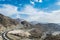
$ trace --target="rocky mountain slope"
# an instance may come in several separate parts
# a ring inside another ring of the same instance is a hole
[[[13,25],[17,25],[18,23],[15,19],[11,19],[10,17],[5,16],[1,14],[0,15],[0,24],[4,26],[5,27]]]
[[[3,30],[11,29],[17,27],[17,25],[20,23],[14,19],[11,18],[3,15],[1,13],[0,16],[0,31],[5,31]]]
[[[10,30],[17,29],[29,29],[33,28],[33,25],[28,22],[24,20],[18,19],[13,19],[9,17],[2,14],[0,14],[0,32],[8,30],[6,31]]]
[[[4,16],[4,15],[0,14],[0,33],[1,33],[2,37],[4,39],[4,38],[7,38],[8,39],[8,37],[13,39],[14,38],[14,40],[16,40],[19,39],[20,40],[21,37],[22,40],[25,40],[26,39],[26,40],[35,40],[36,39],[36,40],[40,40],[40,39],[43,34],[44,33],[48,31],[60,31],[60,25],[54,23],[44,23],[43,25],[42,23],[36,23],[36,24],[35,23],[33,24],[33,23],[28,22],[24,20],[21,20],[21,19],[13,19],[7,16]],[[27,34],[30,34],[28,38],[24,38]],[[21,32],[16,30],[23,30]],[[13,31],[13,32],[10,33],[7,33],[11,31]],[[22,35],[24,35],[23,37]],[[7,31],[9,31],[7,32]],[[26,34],[26,33],[28,33]],[[23,34],[21,35],[21,34]],[[15,31],[14,31],[15,30]],[[15,32],[15,33],[14,32]],[[19,32],[20,32],[20,33]],[[14,33],[14,34],[13,34]],[[20,33],[21,33],[21,34]],[[22,38],[23,38],[23,39]]]
[[[38,27],[39,29],[39,27],[46,31],[60,31],[60,25],[53,23],[47,23],[45,24],[39,23],[34,25],[36,26],[34,27]]]

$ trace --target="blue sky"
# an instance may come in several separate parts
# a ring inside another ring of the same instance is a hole
[[[43,22],[46,23],[44,22],[55,23],[60,23],[60,17],[59,19],[60,15],[60,0],[0,0],[0,13],[10,17],[13,18],[17,18],[24,19],[28,21],[34,21]]]

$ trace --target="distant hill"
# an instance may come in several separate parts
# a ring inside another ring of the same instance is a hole
[[[41,28],[46,31],[60,31],[60,25],[53,23],[48,23],[44,24],[40,23],[38,23],[34,25],[37,26],[35,27]]]
[[[41,23],[37,22],[33,21],[35,22],[31,22],[29,23],[33,25],[33,28],[37,28],[43,31],[60,31],[60,25],[56,23]]]

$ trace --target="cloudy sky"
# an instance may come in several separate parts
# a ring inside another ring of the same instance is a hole
[[[0,13],[4,15],[8,16],[12,18],[18,18],[23,19],[29,21],[34,21],[46,23],[46,22],[51,23],[60,23],[60,0],[0,0]]]

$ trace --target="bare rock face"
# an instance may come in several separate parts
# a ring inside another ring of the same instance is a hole
[[[21,30],[13,30],[8,32],[7,35],[10,39],[16,40],[20,39],[18,40],[39,40],[41,36],[41,31],[38,29],[33,29],[35,30],[31,30],[29,33],[29,31]]]
[[[9,31],[9,29],[13,29],[18,28],[19,29],[20,28],[24,29],[28,29],[28,30],[32,28],[33,27],[30,23],[26,21],[22,21],[19,19],[20,20],[9,18],[11,17],[5,16],[0,13],[0,31],[4,31],[8,29]]]
[[[20,36],[21,38],[27,37],[27,38],[40,38],[42,34],[42,31],[39,25],[39,27],[35,25],[37,27],[35,27],[28,22],[26,21],[21,21],[21,23],[19,23],[20,20],[17,21],[16,19],[12,19],[13,18],[8,17],[1,14],[0,14],[0,32],[4,32],[4,31],[7,31],[11,29],[12,30],[12,29],[15,29],[14,31],[10,31],[10,33],[7,33],[7,36],[15,40],[15,39],[17,40],[17,39],[20,39]],[[23,30],[16,30],[15,28],[17,28],[18,27],[18,28],[21,27],[22,28],[23,27]],[[24,30],[24,29],[27,29],[31,31]],[[19,25],[19,27],[17,25]],[[24,25],[22,26],[22,25]],[[31,30],[31,29],[33,29]],[[23,31],[24,30],[24,31]]]
[[[0,15],[0,29],[1,31],[7,28],[10,29],[17,26],[17,25],[20,23],[16,21],[16,20],[9,17],[5,16],[1,14]]]
[[[26,21],[21,21],[21,24],[24,25],[24,29],[29,29],[33,28],[33,25]]]
[[[31,36],[30,34],[30,37],[35,38],[40,38],[42,35],[42,31],[40,29],[36,28],[34,30],[33,28],[30,32]]]
[[[29,37],[31,34],[28,32],[23,30],[11,30],[13,31],[9,31],[7,34],[7,36],[11,39],[16,40],[20,39],[19,40],[26,38],[30,38]]]
[[[13,25],[17,25],[19,23],[14,19],[12,19],[8,17],[1,14],[0,15],[0,24],[1,24],[6,27],[9,26]]]
[[[54,35],[56,36],[52,35],[48,35],[44,40],[60,40],[60,35]]]
[[[28,31],[20,30],[14,30],[7,33],[9,33],[10,34],[22,37],[29,37],[29,35],[31,35]]]

